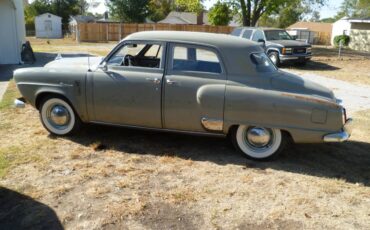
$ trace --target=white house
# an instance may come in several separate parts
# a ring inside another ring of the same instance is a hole
[[[334,45],[334,37],[340,35],[348,35],[349,37],[350,33],[351,27],[351,22],[347,19],[349,19],[348,17],[344,17],[339,20],[333,23],[331,39],[331,45]]]
[[[35,23],[36,37],[39,38],[61,38],[62,36],[62,18],[58,16],[48,13],[44,13],[46,14],[39,15],[35,17]]]
[[[25,41],[25,24],[24,19],[23,0],[0,0],[0,29],[1,27],[0,36],[0,64],[19,64],[21,61],[21,49],[22,45]]]

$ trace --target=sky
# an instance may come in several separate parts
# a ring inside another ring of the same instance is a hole
[[[331,17],[335,15],[336,15],[337,11],[339,10],[340,6],[344,0],[327,0],[327,3],[323,6],[318,9],[317,9],[320,13],[321,19]],[[215,2],[216,4],[217,0],[216,0],[204,0],[204,4],[208,10]]]

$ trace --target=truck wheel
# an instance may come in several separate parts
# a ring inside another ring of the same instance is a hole
[[[277,66],[280,66],[280,61],[278,52],[272,51],[268,53],[268,56],[273,63]]]
[[[79,129],[81,122],[79,118],[76,114],[71,106],[66,100],[61,97],[53,96],[46,97],[42,100],[39,112],[40,112],[40,118],[43,125],[50,133],[60,136],[63,136],[71,134]]]
[[[269,128],[252,126],[241,125],[238,127],[233,129],[231,135],[232,141],[236,149],[245,155],[247,158],[255,160],[269,160],[274,159],[280,154],[287,142],[287,138],[285,134],[278,129]]]

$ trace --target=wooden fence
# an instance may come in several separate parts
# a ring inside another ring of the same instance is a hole
[[[79,42],[99,42],[118,41],[131,34],[136,32],[145,31],[163,30],[182,31],[190,31],[203,32],[220,33],[229,34],[235,28],[227,26],[220,26],[198,25],[190,25],[168,24],[147,24],[109,23],[80,23],[77,27],[71,28],[72,32],[72,36]]]

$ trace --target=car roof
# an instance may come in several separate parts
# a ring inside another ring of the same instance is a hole
[[[227,48],[254,47],[259,45],[254,42],[248,40],[225,34],[220,34],[200,32],[171,31],[146,31],[144,32],[140,32],[134,33],[126,37],[124,40],[138,40],[159,41],[163,41],[185,43],[189,43],[209,45],[214,46],[220,48]]]

